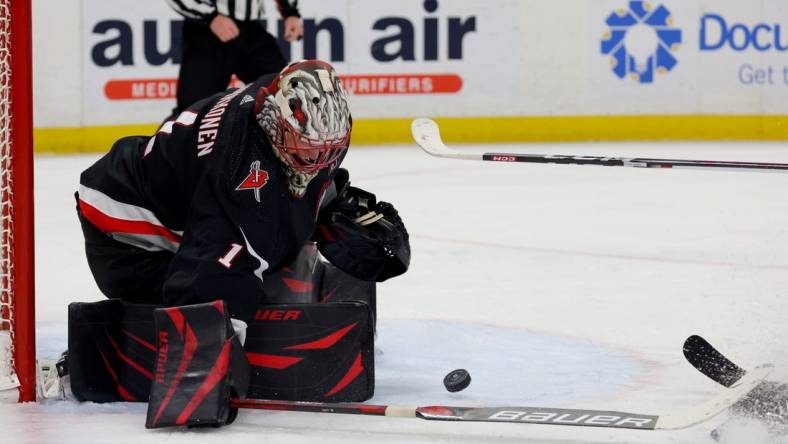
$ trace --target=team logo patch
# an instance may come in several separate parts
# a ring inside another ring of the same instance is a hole
[[[242,99],[240,103],[240,105],[244,105],[247,103],[254,102],[254,98],[250,95],[246,94]]]
[[[254,192],[256,201],[261,203],[260,193],[260,189],[267,184],[269,177],[268,172],[260,168],[260,161],[254,161],[250,166],[250,173],[236,189],[237,191],[248,190],[253,190]]]

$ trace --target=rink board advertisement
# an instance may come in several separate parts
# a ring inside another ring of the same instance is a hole
[[[423,115],[440,119],[449,141],[488,141],[682,138],[697,139],[788,139],[788,111],[788,4],[780,0],[663,0],[651,2],[620,0],[564,0],[560,2],[529,0],[497,0],[481,8],[476,0],[405,0],[398,2],[359,0],[301,1],[305,30],[304,39],[292,44],[279,40],[289,59],[321,58],[335,65],[352,97],[356,143],[409,141],[408,121]],[[81,8],[72,9],[56,3],[35,17],[36,36],[37,96],[47,96],[47,88],[57,88],[56,78],[78,86],[78,103],[65,111],[57,101],[36,100],[37,148],[71,151],[66,142],[80,149],[104,150],[106,146],[89,146],[97,142],[105,143],[122,132],[152,130],[174,107],[179,64],[181,19],[163,0],[81,0]],[[74,34],[47,26],[58,15],[77,14]],[[282,23],[271,0],[263,26],[277,36]],[[46,57],[71,41],[79,42],[80,58]]]
[[[517,22],[518,0],[499,0],[496,7],[479,10],[474,2],[422,1],[383,2],[364,0],[323,0],[318,2],[301,2],[305,23],[305,35],[302,41],[292,44],[281,42],[291,59],[318,58],[330,61],[345,78],[345,86],[354,95],[353,104],[355,114],[361,118],[410,116],[414,107],[426,107],[439,95],[449,108],[476,101],[498,102],[507,98],[508,93],[495,84],[516,84],[518,75],[516,70],[501,71],[493,83],[483,74],[488,69],[495,69],[500,61],[496,51],[487,50],[493,41],[520,42]],[[139,0],[85,0],[83,40],[87,49],[83,59],[84,84],[93,86],[85,91],[85,118],[96,124],[155,122],[164,117],[174,103],[178,66],[181,17],[172,11],[164,1],[148,2],[150,7],[138,8]],[[273,5],[269,5],[265,26],[272,34],[277,35],[279,18]],[[120,20],[114,13],[119,10],[126,11]]]

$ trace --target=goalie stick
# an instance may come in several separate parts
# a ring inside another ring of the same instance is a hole
[[[763,424],[770,435],[777,437],[783,437],[788,435],[788,425],[786,421],[786,399],[785,394],[779,395],[780,390],[785,391],[785,385],[770,381],[765,381],[746,396],[732,406],[732,411],[737,413],[741,417],[759,420]],[[694,334],[686,340],[683,349],[686,359],[699,371],[714,381],[729,388],[748,373],[721,353],[703,338]],[[719,442],[727,431],[727,423],[711,431],[712,438]]]
[[[694,160],[638,158],[599,156],[557,155],[502,153],[491,152],[480,154],[458,152],[446,146],[441,139],[438,125],[430,119],[422,118],[413,121],[411,126],[413,138],[422,149],[432,156],[465,160],[476,160],[500,162],[514,162],[548,164],[565,164],[611,166],[646,168],[676,168],[733,171],[788,172],[788,164],[776,163]]]
[[[428,420],[520,423],[533,424],[616,428],[646,430],[675,430],[687,428],[705,421],[721,413],[753,390],[770,372],[772,366],[760,366],[748,372],[732,386],[707,402],[682,412],[678,411],[660,415],[601,410],[566,409],[545,407],[472,407],[430,406],[420,407],[356,404],[344,404],[238,399],[231,400],[231,407],[236,408],[344,414],[417,418]]]
[[[734,363],[717,350],[707,341],[703,338],[697,335],[693,335],[686,339],[683,348],[683,353],[688,362],[705,375],[716,382],[726,387],[730,387],[743,377],[746,373],[746,371]]]

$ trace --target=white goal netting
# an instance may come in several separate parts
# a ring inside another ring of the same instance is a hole
[[[18,387],[19,383],[18,379],[12,369],[10,365],[12,361],[12,354],[10,334],[8,331],[0,331],[0,392],[9,391]],[[9,399],[15,400],[16,396],[15,392],[8,396]],[[0,394],[0,399],[3,399],[3,395]]]

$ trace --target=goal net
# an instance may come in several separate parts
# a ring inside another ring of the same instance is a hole
[[[0,238],[0,390],[6,393],[10,390],[17,392],[19,401],[35,401],[35,370],[33,240],[33,183],[32,126],[31,25],[30,0],[0,0],[0,217],[2,222]]]

